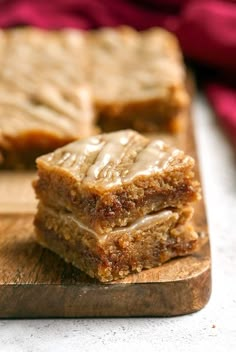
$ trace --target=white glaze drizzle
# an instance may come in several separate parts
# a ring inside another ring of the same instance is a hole
[[[146,215],[140,218],[131,224],[131,225],[123,227],[117,227],[112,230],[108,233],[98,233],[93,230],[84,224],[72,215],[69,215],[65,214],[65,216],[69,218],[69,219],[77,224],[78,228],[91,234],[97,238],[102,241],[105,240],[109,236],[117,235],[127,233],[127,234],[131,234],[133,232],[142,231],[149,226],[153,226],[159,222],[163,222],[168,220],[172,218],[176,220],[179,218],[179,214],[170,210],[164,210],[154,214],[150,215]]]
[[[193,159],[185,155],[183,151],[170,147],[163,142],[159,140],[150,141],[146,138],[135,132],[130,130],[124,130],[113,133],[100,135],[72,143],[58,150],[53,153],[43,157],[49,163],[53,166],[57,165],[72,173],[79,183],[86,185],[93,184],[91,185],[109,189],[115,186],[131,182],[138,176],[148,176],[156,173],[160,173],[171,165],[175,165],[175,160],[178,160],[178,165],[182,165],[188,163],[193,166]]]
[[[127,232],[128,233],[135,231],[141,230],[146,227],[153,224],[153,225],[159,222],[163,222],[168,220],[171,217],[176,219],[177,220],[179,216],[178,213],[174,212],[171,210],[162,210],[164,211],[160,211],[157,213],[149,215],[146,215],[140,218],[127,227],[122,227],[116,228],[111,232],[114,234]]]
[[[108,233],[98,233],[86,225],[77,218],[72,214],[60,212],[60,216],[62,216],[68,219],[73,222],[77,225],[79,230],[85,231],[89,233],[97,238],[101,240],[106,240],[107,236],[111,236],[125,233],[129,234],[135,231],[139,231],[143,230],[149,226],[153,226],[160,222],[165,222],[171,218],[175,220],[179,219],[179,214],[171,210],[163,210],[153,214],[144,216],[138,219],[128,226],[121,227],[117,227],[112,230]],[[47,211],[55,216],[57,216],[56,212],[52,208],[46,207]]]

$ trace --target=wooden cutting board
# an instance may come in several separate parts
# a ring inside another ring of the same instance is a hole
[[[190,313],[201,309],[207,302],[210,296],[211,288],[211,259],[206,217],[203,200],[196,205],[194,223],[196,229],[202,236],[202,247],[196,254],[172,260],[159,267],[131,275],[124,279],[107,284],[102,284],[90,278],[49,251],[40,247],[35,242],[32,222],[36,207],[36,202],[30,181],[36,176],[31,172],[8,172],[0,171],[0,317],[58,317],[151,316],[170,316]],[[174,139],[167,136],[170,142],[177,145],[196,158],[196,152],[191,121],[187,119],[185,132]],[[196,171],[199,178],[198,167]]]

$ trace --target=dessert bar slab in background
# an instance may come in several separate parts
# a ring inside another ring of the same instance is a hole
[[[89,54],[92,62],[91,83],[95,104],[99,114],[98,121],[103,131],[111,131],[130,128],[143,132],[157,131],[164,130],[170,132],[176,132],[182,130],[184,118],[189,108],[189,97],[186,87],[186,74],[181,51],[176,36],[160,28],[155,28],[140,32],[128,27],[121,27],[117,29],[104,28],[97,31],[88,32]]]
[[[13,204],[18,204],[19,212],[15,206],[15,213],[9,213],[9,198],[1,199],[0,230],[0,317],[45,317],[138,316],[170,316],[189,313],[201,309],[208,301],[211,290],[211,263],[209,242],[206,217],[203,200],[197,204],[193,221],[195,229],[201,237],[203,247],[196,253],[185,257],[172,260],[159,267],[143,271],[137,274],[130,275],[124,279],[107,284],[102,284],[90,278],[49,251],[40,247],[35,243],[32,225],[35,209],[32,205],[32,211],[27,210],[22,214],[20,202],[16,203],[12,197]],[[192,126],[188,124],[186,131],[187,135],[180,136],[177,140],[172,137],[173,144],[196,158]],[[0,176],[0,183],[4,177],[5,186],[10,188],[15,184],[21,182],[22,187],[18,187],[15,197],[23,200],[22,193],[34,191],[15,175],[15,179],[11,178],[7,181],[3,172]],[[29,197],[30,205],[33,197]],[[4,211],[4,203],[8,205]]]
[[[104,130],[114,130],[126,128],[132,128],[143,132],[165,130],[171,132],[177,132],[183,128],[183,119],[189,107],[189,97],[186,87],[186,74],[181,52],[176,38],[171,33],[159,28],[138,32],[126,26],[114,29],[109,28],[88,32],[72,30],[46,31],[31,28],[0,30],[0,163],[6,168],[17,168],[34,165],[35,157],[53,150],[74,140],[93,135],[96,123]]]

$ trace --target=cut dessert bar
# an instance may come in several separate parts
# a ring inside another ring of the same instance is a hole
[[[19,168],[27,166],[29,167],[34,166],[35,158],[42,154],[53,150],[79,138],[87,137],[95,133],[95,129],[93,125],[93,114],[90,102],[89,93],[85,87],[78,89],[76,95],[76,111],[73,113],[63,113],[63,108],[67,109],[68,102],[65,102],[58,91],[52,87],[45,87],[44,92],[46,102],[38,99],[37,102],[0,95],[0,156],[2,153],[2,161],[5,168]],[[50,99],[53,106],[52,108],[49,103]]]
[[[200,197],[199,183],[194,180],[194,162],[192,158],[158,140],[150,140],[131,130],[117,132],[95,136],[72,143],[37,159],[38,178],[34,183],[35,190],[40,202],[35,221],[37,238],[40,243],[54,251],[90,275],[102,281],[109,281],[126,275],[130,272],[155,266],[177,255],[184,255],[192,252],[196,247],[198,237],[189,223],[192,213],[191,203]]]
[[[186,74],[180,49],[175,37],[163,29],[155,28],[142,32],[138,32],[128,27],[120,27],[114,29],[108,28],[87,32],[73,30],[51,31],[29,28],[22,29],[0,30],[0,155],[5,167],[16,167],[33,163],[35,156],[48,152],[75,139],[93,134],[94,115],[104,131],[132,128],[144,132],[164,131],[175,132],[181,130],[183,119],[189,109],[189,97],[186,87]],[[84,94],[84,85],[91,94]],[[92,96],[88,104],[88,95]]]
[[[15,168],[34,165],[36,156],[49,152],[74,140],[94,134],[94,115],[90,89],[84,82],[83,68],[84,64],[78,53],[83,51],[84,43],[83,37],[79,32],[67,31],[57,33],[34,29],[16,29],[18,30],[0,31],[0,153],[4,168]]]
[[[98,232],[108,232],[115,227],[126,226],[141,216],[169,207],[178,207],[197,199],[199,186],[195,180],[193,171],[194,161],[191,157],[185,155],[183,151],[173,148],[158,140],[150,140],[131,130],[124,130],[100,135],[72,143],[37,159],[38,173],[39,177],[35,184],[35,189],[38,196],[43,202],[58,208],[62,207],[74,214],[86,225]]]
[[[198,241],[198,236],[189,223],[185,224],[192,215],[192,208],[161,210],[155,214],[142,217],[129,226],[122,227],[114,229],[109,234],[99,235],[79,221],[76,217],[64,210],[58,210],[46,206],[40,203],[35,222],[37,237],[37,241],[43,246],[48,248],[62,257],[66,261],[103,282],[115,280],[124,277],[132,272],[139,272],[143,269],[147,269],[157,266],[174,257],[181,256],[191,253],[197,248]]]
[[[112,131],[127,128],[132,128],[141,132],[158,131],[162,130],[176,132],[182,129],[184,115],[188,112],[190,99],[186,87],[186,74],[183,62],[181,51],[175,36],[163,29],[155,28],[142,32],[138,32],[128,27],[121,27],[116,29],[107,28],[92,32],[88,36],[88,50],[93,64],[91,68],[91,81],[95,103],[99,113],[99,123],[104,131]]]

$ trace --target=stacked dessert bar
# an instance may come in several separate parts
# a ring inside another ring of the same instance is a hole
[[[55,252],[91,276],[104,282],[122,278],[132,272],[136,272],[159,265],[173,257],[189,254],[197,248],[198,236],[190,224],[193,211],[191,203],[199,199],[199,184],[194,178],[194,160],[179,149],[173,148],[158,140],[150,140],[131,130],[125,130],[112,133],[103,134],[72,143],[37,159],[38,177],[34,184],[39,203],[38,212],[35,219],[35,223],[38,242]]]
[[[35,221],[37,241],[90,275],[104,282],[122,278],[129,274],[159,265],[173,257],[186,255],[197,249],[198,236],[190,224],[193,211],[192,203],[200,198],[199,184],[194,178],[194,160],[183,152],[158,140],[150,140],[134,131],[175,133],[181,131],[189,109],[190,100],[186,87],[186,74],[180,49],[175,37],[163,29],[155,28],[142,32],[126,27],[110,28],[87,32],[73,30],[47,31],[29,28],[0,31],[0,165],[4,168],[32,167],[37,156],[45,154],[37,159],[38,177],[34,184],[39,203]],[[96,135],[98,129],[111,133]]]

